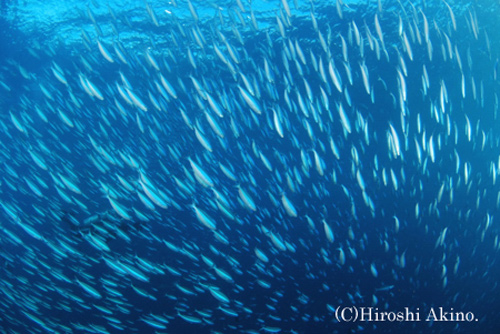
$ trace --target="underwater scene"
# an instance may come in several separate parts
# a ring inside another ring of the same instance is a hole
[[[0,4],[0,333],[314,333],[500,333],[500,105],[500,0],[242,0],[58,1],[3,0]]]

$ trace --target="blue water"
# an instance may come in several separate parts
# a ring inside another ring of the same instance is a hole
[[[207,4],[191,2],[198,18],[194,19],[187,2],[109,2],[22,3],[6,1],[1,6],[0,33],[0,331],[7,333],[370,333],[497,333],[500,329],[498,317],[499,183],[498,77],[496,73],[499,50],[498,22],[499,4],[432,1],[381,2],[381,10],[376,1],[315,2],[290,2],[290,18],[282,1]],[[394,315],[407,309],[420,315],[420,321],[344,321],[331,310],[346,307]],[[463,321],[428,321],[429,312],[441,309],[471,316]],[[341,93],[337,90],[328,68],[331,61],[341,79]],[[200,208],[217,226],[211,230],[194,212]],[[201,167],[214,185],[205,186],[191,162]],[[297,217],[286,213],[283,195],[295,206]],[[424,17],[428,20],[432,59],[425,39]],[[257,101],[260,114],[252,110],[242,91]],[[338,110],[341,103],[351,128],[349,132]],[[367,94],[362,74],[364,64],[369,74]],[[175,89],[176,97],[169,93],[159,74]],[[375,14],[383,32],[383,43],[375,28]],[[218,103],[219,111],[208,103],[207,93]],[[341,35],[346,42],[348,60],[344,60]],[[429,88],[423,86],[424,66],[428,74]],[[222,302],[213,292],[220,291],[230,302]],[[222,171],[221,164],[232,172],[234,181]],[[329,240],[324,226],[331,228],[333,240]],[[268,262],[257,256],[257,249],[266,255]],[[360,46],[356,42],[356,28],[361,36]],[[407,89],[403,100],[401,77]],[[319,28],[314,29],[312,11]],[[245,196],[255,203],[254,211]],[[321,46],[320,33],[328,51]],[[352,72],[351,85],[346,68]]]

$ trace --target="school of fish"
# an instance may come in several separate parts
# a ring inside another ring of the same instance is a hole
[[[499,3],[490,7],[450,0],[402,1],[314,1],[294,0],[209,2],[174,0],[118,4],[93,1],[74,7],[74,18],[34,37],[17,56],[0,62],[0,176],[0,331],[7,333],[255,333],[437,332],[461,332],[479,326],[485,333],[498,325],[498,302],[487,298],[498,294],[499,225],[495,217],[500,205],[500,140],[498,63],[500,39],[487,18],[500,13]],[[334,312],[339,305],[372,306],[384,310],[438,306],[476,312],[477,323],[389,323],[338,323]]]

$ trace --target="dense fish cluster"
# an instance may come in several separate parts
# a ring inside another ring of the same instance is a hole
[[[409,333],[492,332],[499,328],[498,270],[500,186],[500,142],[498,56],[498,2],[487,5],[442,0],[410,1],[233,1],[225,3],[174,0],[142,2],[83,2],[58,19],[48,13],[49,26],[40,25],[40,34],[24,30],[28,23],[13,5],[4,16],[11,30],[0,65],[0,172],[0,331],[7,333],[314,333],[382,332]],[[344,322],[335,317],[338,306],[374,307],[380,312],[395,312],[406,308],[422,311],[422,321]],[[426,311],[439,307],[456,312],[474,312],[474,321],[425,321]]]

